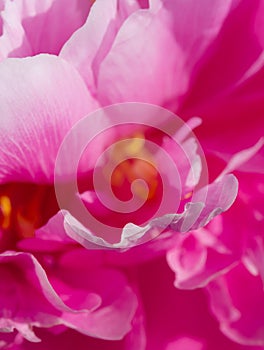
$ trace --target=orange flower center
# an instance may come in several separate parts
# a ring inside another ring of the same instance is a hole
[[[154,198],[158,184],[158,171],[157,171],[153,156],[146,147],[145,142],[144,134],[136,134],[133,138],[121,140],[121,142],[116,143],[104,168],[104,174],[107,179],[111,176],[111,185],[114,192],[118,192],[124,188],[124,186],[134,184],[133,188],[134,194],[145,201]],[[141,182],[133,182],[138,179],[143,180],[147,186],[146,186]]]

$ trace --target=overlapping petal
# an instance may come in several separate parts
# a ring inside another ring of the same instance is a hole
[[[87,271],[87,263],[90,257],[88,252],[72,252],[64,256],[60,262],[56,275],[49,271],[50,262],[44,261],[48,272],[48,276],[39,263],[32,255],[25,253],[6,252],[1,254],[1,306],[1,320],[0,327],[1,331],[12,331],[16,329],[27,339],[34,342],[41,341],[33,332],[32,327],[51,327],[57,325],[64,325],[87,335],[107,339],[121,339],[131,328],[131,323],[137,307],[137,298],[122,273],[109,268],[104,268],[92,263]],[[87,278],[83,279],[84,268]],[[114,280],[115,284],[110,283]],[[77,255],[79,260],[75,259]]]
[[[84,79],[90,91],[96,95],[96,87],[101,63],[110,50],[117,33],[122,24],[131,13],[139,9],[139,5],[137,1],[132,1],[126,0],[122,1],[118,0],[110,0],[106,2],[102,0],[97,0],[93,6],[85,24],[80,29],[76,31],[68,42],[64,46],[60,54],[60,56],[69,61],[72,65],[76,67]]]
[[[61,48],[75,30],[82,26],[85,21],[93,1],[78,0],[63,2],[59,0],[38,0],[40,1],[17,0],[13,1],[9,0],[3,0],[0,17],[0,60],[9,57],[22,57],[31,56],[42,53],[58,54]],[[60,15],[63,21],[57,21]]]
[[[233,340],[241,344],[263,346],[264,341],[263,338],[263,287],[261,279],[257,276],[253,275],[241,264],[223,276],[210,283],[208,286],[208,290],[210,295],[212,311],[220,322],[220,326],[223,333]]]

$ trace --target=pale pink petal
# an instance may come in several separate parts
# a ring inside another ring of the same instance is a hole
[[[175,273],[175,287],[183,289],[191,289],[200,288],[206,286],[208,283],[219,275],[225,273],[231,269],[238,260],[240,255],[237,250],[231,251],[221,240],[222,237],[215,236],[214,231],[214,226],[222,227],[216,222],[222,219],[219,215],[217,218],[213,219],[207,228],[202,228],[187,235],[180,236],[178,241],[167,252],[167,260],[170,267]]]
[[[101,65],[98,78],[98,99],[104,104],[128,101],[140,101],[162,105],[174,98],[177,94],[181,94],[186,87],[186,76],[183,64],[183,54],[168,26],[156,15],[145,10],[133,13],[123,25],[117,35],[110,51]],[[168,53],[164,57],[164,52]]]
[[[164,1],[152,11],[140,11],[131,15],[121,28],[108,55],[102,63],[99,73],[98,86],[98,95],[101,103],[111,103],[123,101],[141,101],[177,107],[179,97],[185,93],[189,83],[189,74],[205,50],[211,43],[218,33],[225,18],[230,8],[230,0],[224,3],[219,1],[215,2],[213,7],[208,1],[203,1],[203,8],[194,1],[185,4],[179,1],[172,2]],[[188,35],[185,28],[186,21],[192,24],[188,29]]]
[[[21,18],[19,10],[16,3],[10,0],[6,0],[8,1],[2,2],[0,9],[0,61],[8,57],[21,57],[31,55],[32,51],[30,45],[28,41],[25,37],[24,29],[21,22]]]
[[[0,63],[0,112],[1,116],[0,125],[0,136],[1,140],[0,163],[1,171],[0,182],[12,181],[49,182],[53,181],[54,165],[58,150],[65,135],[74,123],[87,114],[95,107],[95,103],[90,96],[79,74],[66,62],[55,56],[42,55],[24,59],[10,59]]]
[[[206,187],[203,188],[196,193],[195,201],[186,204],[185,211],[182,216],[177,217],[171,222],[170,227],[174,230],[180,232],[184,232],[196,229],[200,227],[204,226],[210,222],[214,217],[220,214],[224,211],[228,210],[235,200],[238,190],[238,182],[235,176],[228,174],[218,181],[216,181]]]
[[[21,21],[25,31],[25,36],[31,46],[32,54],[47,53],[58,54],[62,46],[69,38],[73,34],[75,30],[82,26],[85,21],[92,3],[92,0],[76,0],[70,1],[50,0],[39,0],[36,2],[28,0],[15,0],[21,14]]]
[[[76,0],[65,2],[58,0],[40,0],[36,2],[28,0],[14,0],[16,1],[7,0],[4,4],[4,10],[0,15],[1,19],[0,24],[0,50],[0,60],[9,57],[23,57],[35,55],[39,53],[47,53],[58,54],[61,48],[75,30],[82,26],[85,21],[89,11],[92,1]],[[59,16],[64,20],[58,21]]]
[[[216,181],[208,186],[209,187],[201,190],[196,194],[198,199],[200,195],[202,199],[205,191],[206,195],[206,199],[204,208],[197,220],[191,228],[192,229],[196,229],[202,226],[204,226],[217,215],[229,209],[234,202],[236,198],[238,190],[238,182],[235,176],[231,174],[228,174],[221,178],[221,180]]]
[[[91,92],[95,94],[95,88],[97,81],[98,70],[101,62],[110,49],[117,32],[122,23],[130,13],[138,9],[138,5],[136,1],[122,0],[109,0],[106,2],[103,0],[96,0],[91,10],[84,26],[75,32],[68,42],[63,46],[60,56],[67,60],[76,67],[82,76]]]

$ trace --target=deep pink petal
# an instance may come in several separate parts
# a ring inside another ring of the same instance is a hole
[[[164,258],[160,258],[140,266],[138,277],[139,285],[145,310],[147,339],[147,350],[173,349],[182,350],[186,348],[182,347],[170,347],[172,343],[176,345],[180,345],[183,338],[188,338],[193,345],[200,344],[204,344],[204,349],[213,349],[220,350],[224,349],[233,350],[244,349],[227,339],[219,330],[218,325],[213,318],[207,304],[206,296],[201,288],[194,291],[180,291],[173,286],[173,281],[174,277],[167,265]]]
[[[59,297],[54,291],[50,284],[44,271],[36,259],[28,253],[21,253],[7,252],[0,255],[1,269],[1,291],[0,295],[1,303],[1,314],[0,329],[5,329],[11,331],[16,329],[27,339],[34,342],[39,341],[32,330],[32,326],[50,327],[59,323],[61,311],[69,309],[63,303]]]
[[[263,346],[264,342],[263,333],[263,320],[264,308],[263,287],[262,282],[259,276],[253,276],[244,266],[239,265],[224,276],[209,284],[208,288],[211,299],[211,303],[212,311],[220,322],[221,330],[230,338],[239,343],[247,345],[259,345]]]
[[[64,214],[60,211],[48,221],[47,224],[41,227],[35,231],[35,236],[31,238],[26,238],[21,240],[17,242],[17,249],[30,252],[46,252],[50,253],[54,251],[58,251],[67,249],[70,245],[74,245],[75,243],[66,233],[64,227]]]
[[[242,148],[253,146],[263,134],[262,102],[263,98],[263,91],[262,86],[264,70],[263,65],[263,21],[260,14],[263,10],[263,1],[248,2],[239,0],[224,23],[221,31],[207,54],[201,62],[199,71],[196,77],[197,70],[193,72],[192,83],[184,102],[178,113],[187,118],[195,114],[203,117],[205,127],[199,131],[200,138],[206,146],[218,151],[230,153],[237,152]],[[228,51],[228,64],[225,63],[225,58]],[[236,139],[231,137],[236,129]],[[238,31],[241,35],[238,39],[237,35]],[[243,44],[247,41],[247,47]]]
[[[113,340],[122,339],[131,329],[131,324],[137,308],[137,298],[124,275],[117,270],[101,266],[100,256],[96,258],[95,252],[86,251],[82,249],[77,249],[63,255],[55,274],[51,272],[49,276],[51,283],[66,304],[74,310],[79,310],[79,312],[65,312],[61,318],[64,325],[77,330],[82,333],[100,338]]]

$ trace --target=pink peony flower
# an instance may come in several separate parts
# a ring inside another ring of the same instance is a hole
[[[0,158],[0,348],[21,349],[73,348],[112,349],[260,349],[264,347],[263,328],[263,196],[264,188],[263,165],[263,127],[262,104],[263,40],[262,1],[248,2],[244,0],[187,2],[160,0],[141,1],[121,0],[72,1],[66,4],[58,0],[22,1],[0,0],[0,137],[1,141]],[[237,193],[237,176],[239,183],[238,198],[233,206]],[[206,176],[208,166],[209,184]]]

